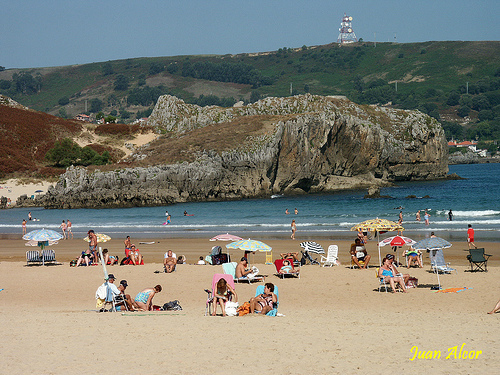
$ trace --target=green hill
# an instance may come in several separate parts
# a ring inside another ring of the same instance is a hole
[[[336,44],[292,49],[284,48],[272,52],[232,55],[176,56],[172,57],[140,58],[70,66],[18,70],[10,69],[0,72],[0,93],[11,97],[25,106],[63,117],[72,117],[81,112],[111,114],[126,122],[142,117],[148,116],[159,95],[168,93],[183,99],[190,104],[231,106],[238,100],[249,102],[265,96],[285,96],[307,92],[320,95],[344,95],[355,102],[367,104],[389,104],[397,108],[419,109],[442,121],[448,136],[458,138],[500,139],[500,42],[432,42],[403,44],[389,43],[358,43],[340,46]]]

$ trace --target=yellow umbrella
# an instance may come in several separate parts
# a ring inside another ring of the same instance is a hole
[[[377,219],[373,219],[367,220],[356,225],[351,228],[351,231],[376,231],[377,237],[379,257],[379,265],[381,265],[381,254],[379,236],[379,231],[402,231],[405,229],[401,225],[395,222],[389,220],[376,218]]]
[[[108,241],[111,240],[111,237],[105,234],[100,233],[96,233],[97,241],[99,243],[103,243]],[[83,241],[90,242],[90,238],[88,236],[82,239],[85,240]]]

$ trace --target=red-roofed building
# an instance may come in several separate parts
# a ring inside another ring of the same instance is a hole
[[[83,114],[79,114],[77,115],[76,115],[75,119],[81,121],[90,122],[90,116]]]

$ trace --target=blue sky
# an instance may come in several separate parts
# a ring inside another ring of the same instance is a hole
[[[329,0],[257,0],[253,1],[227,0],[145,0],[141,1],[123,0],[82,1],[66,0],[0,0],[1,17],[0,30],[0,65],[9,68],[22,68],[56,66],[150,56],[169,56],[191,54],[219,54],[270,51],[283,47],[296,47],[327,44],[337,40],[341,18],[344,12],[353,17],[352,25],[357,37],[369,41],[383,42],[394,41],[394,36],[400,43],[436,40],[500,40],[500,0],[417,0],[341,1]]]

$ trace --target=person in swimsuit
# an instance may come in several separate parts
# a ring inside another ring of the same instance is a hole
[[[418,210],[416,214],[416,221],[421,221],[420,212],[420,210]]]
[[[291,225],[291,233],[292,231],[291,238],[293,240],[295,240],[296,226],[295,220],[292,220]]]
[[[489,312],[487,313],[490,314],[494,314],[499,311],[500,311],[500,300],[499,300],[494,308]]]
[[[250,311],[252,314],[255,312],[265,315],[274,308],[277,303],[277,297],[274,293],[274,285],[271,283],[266,283],[264,289],[264,293],[250,299]]]
[[[132,245],[130,236],[127,236],[124,242],[125,247],[125,251],[130,250],[131,246]]]
[[[137,294],[134,300],[136,305],[140,311],[151,311],[153,306],[152,301],[155,294],[160,292],[163,290],[162,289],[161,285],[157,285],[153,288],[149,288],[145,289]]]
[[[71,237],[73,240],[74,236],[73,238],[72,228],[72,224],[70,220],[68,218],[67,223],[67,238],[68,240],[71,233]]]
[[[211,316],[216,316],[217,304],[221,305],[222,315],[226,316],[225,308],[225,304],[229,299],[231,295],[232,302],[237,302],[237,295],[234,289],[228,284],[224,278],[222,278],[217,282],[216,289],[214,292],[214,310]]]
[[[61,226],[60,224],[61,231],[62,229],[63,239],[66,239],[66,232],[67,226],[64,220],[63,219]]]
[[[301,269],[297,268],[293,268],[290,261],[287,259],[286,258],[283,262],[283,264],[278,273],[281,274],[292,274],[299,273]]]
[[[351,257],[353,261],[359,268],[360,269],[366,269],[371,258],[371,256],[367,254],[367,252],[365,246],[361,244],[361,240],[359,238],[355,238],[355,243],[351,245],[350,251]],[[364,262],[363,266],[361,265],[360,261]]]
[[[97,237],[93,230],[89,230],[88,232],[89,244],[89,249],[95,261],[99,260],[98,259],[97,252],[96,253],[97,245]]]
[[[290,252],[286,253],[280,253],[281,259],[287,259],[293,261],[299,261],[298,256],[299,258],[299,253],[297,252]]]
[[[399,274],[396,269],[392,262],[394,259],[394,255],[388,253],[383,260],[382,265],[379,269],[378,273],[378,277],[384,279],[384,281],[389,283],[392,289],[393,294],[396,289],[396,283],[400,285],[404,293],[407,293],[404,280],[403,275]]]
[[[136,248],[134,244],[131,244],[131,246],[129,250],[125,250],[125,254],[131,261],[133,265],[141,265],[142,261],[142,254],[138,251],[140,250]]]
[[[23,219],[22,223],[22,227],[23,237],[27,232],[27,226],[26,228],[27,221],[24,219]]]
[[[413,247],[412,247],[406,252],[405,256],[409,257],[408,258],[408,262],[407,266],[408,270],[415,262],[417,264],[419,268],[423,268],[423,266],[420,259],[420,251],[418,250],[413,249]]]
[[[425,225],[429,225],[430,224],[429,221],[429,217],[431,216],[426,209],[424,216]]]
[[[164,263],[163,261],[164,267],[164,272],[166,273],[170,273],[174,271],[175,271],[176,267],[177,261],[176,255],[170,250],[168,250],[164,257]]]

